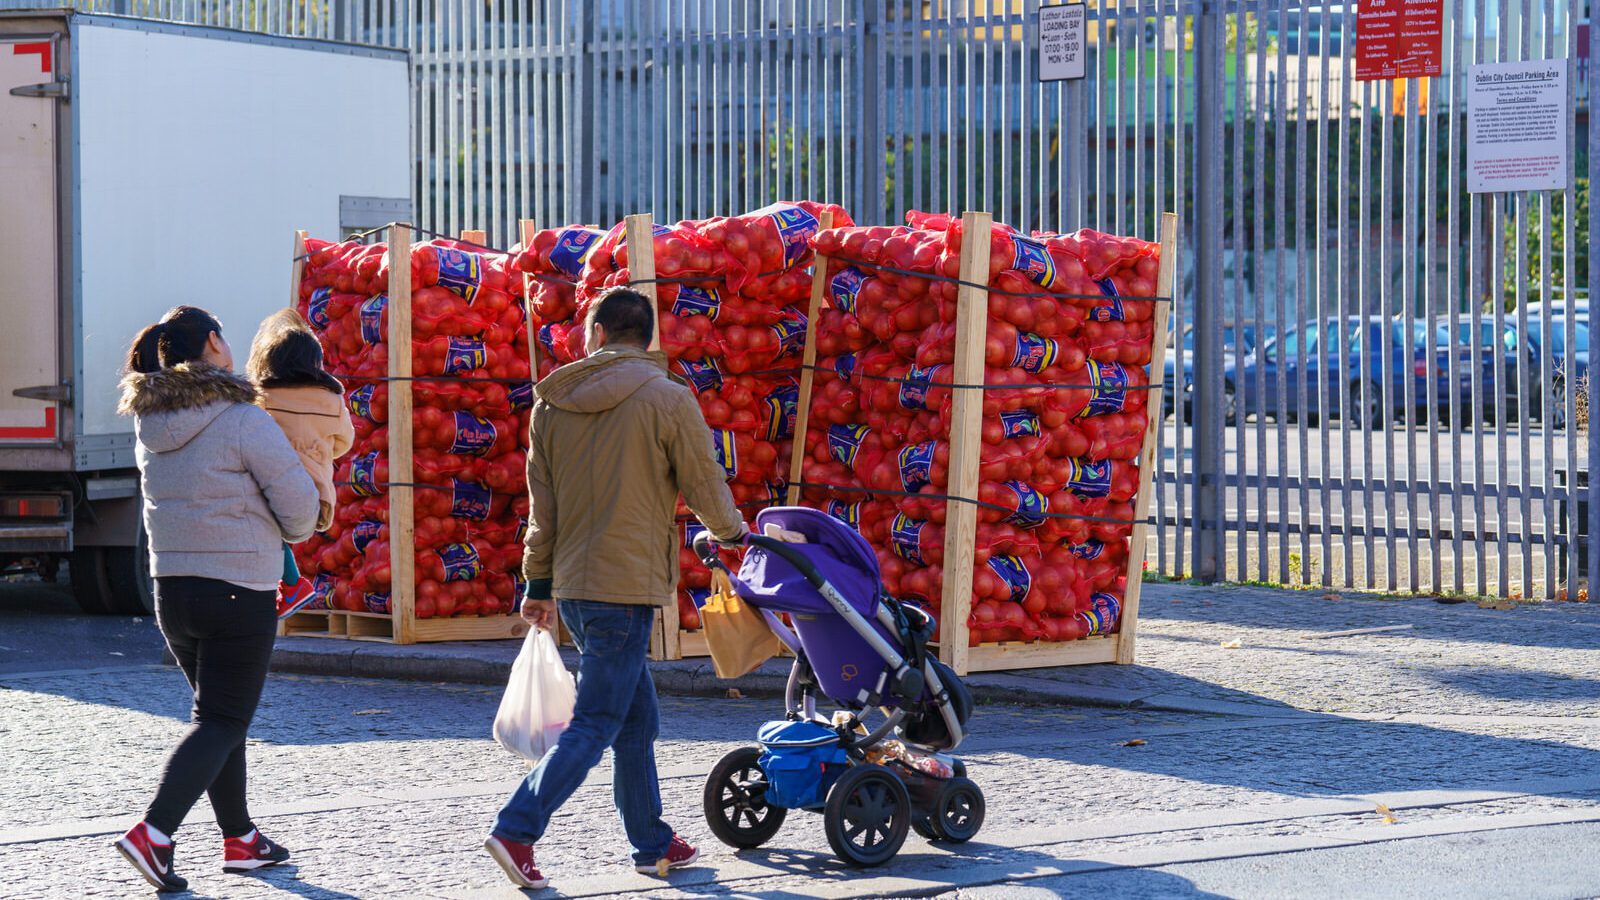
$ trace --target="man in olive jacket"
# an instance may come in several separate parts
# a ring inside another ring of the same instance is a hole
[[[668,377],[665,354],[647,351],[656,313],[650,301],[634,290],[609,290],[591,309],[587,323],[587,358],[562,367],[538,384],[531,416],[528,467],[530,510],[523,567],[528,584],[521,614],[538,627],[552,626],[556,605],[580,652],[577,705],[571,724],[502,809],[486,848],[516,885],[537,888],[546,885],[531,851],[560,805],[578,788],[608,746],[614,748],[614,794],[639,872],[690,865],[699,853],[663,822],[653,745],[659,730],[657,696],[645,659],[657,609],[674,605],[678,576],[675,513],[679,493],[716,538],[735,541],[746,532],[693,391]]]

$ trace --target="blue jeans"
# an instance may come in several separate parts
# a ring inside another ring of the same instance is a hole
[[[609,746],[614,750],[612,792],[637,864],[653,864],[665,854],[674,832],[663,820],[654,749],[659,730],[659,714],[655,688],[645,660],[656,613],[654,607],[589,601],[561,600],[558,610],[580,653],[575,712],[569,727],[521,784],[498,815],[494,835],[514,841],[533,845],[543,836],[553,815],[581,784]]]

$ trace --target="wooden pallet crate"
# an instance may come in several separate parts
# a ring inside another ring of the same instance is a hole
[[[409,351],[388,353],[388,454],[391,483],[388,487],[388,520],[392,579],[389,614],[332,610],[303,611],[279,624],[279,635],[405,643],[523,638],[530,626],[518,615],[418,619],[415,613],[415,517],[414,504],[412,355]],[[387,343],[390,348],[412,347],[411,311],[411,226],[396,223],[387,228],[389,282]],[[298,302],[307,232],[295,232],[290,306]],[[481,245],[487,240],[484,231],[463,230],[461,240]]]

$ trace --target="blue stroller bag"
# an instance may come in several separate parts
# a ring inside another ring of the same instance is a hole
[[[766,723],[758,732],[758,741],[763,748],[758,763],[768,782],[766,799],[775,805],[793,809],[816,808],[824,803],[829,787],[849,766],[848,753],[841,747],[837,732],[814,722],[781,720]]]

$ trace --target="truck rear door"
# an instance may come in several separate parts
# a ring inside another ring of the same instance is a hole
[[[21,37],[0,35],[0,195],[6,199],[0,210],[0,308],[6,312],[0,327],[0,446],[56,443],[61,412],[56,401],[15,396],[16,390],[45,396],[60,383],[60,299],[59,288],[56,118],[59,101],[48,96],[13,95],[13,90],[56,81],[56,43],[51,37]]]

